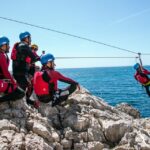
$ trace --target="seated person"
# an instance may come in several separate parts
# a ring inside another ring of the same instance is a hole
[[[52,101],[52,107],[66,100],[67,100],[68,96],[74,92],[77,88],[77,86],[80,90],[80,88],[79,84],[75,81],[69,78],[64,76],[60,73],[57,71],[55,71],[55,65],[54,61],[55,59],[53,55],[51,54],[46,54],[42,56],[41,57],[41,61],[40,59],[42,66],[43,64],[42,68],[43,68],[42,72],[36,72],[34,76],[33,83],[35,93],[37,96],[40,102],[44,102],[47,103],[50,101]],[[67,88],[63,89],[58,89],[58,87],[57,82],[59,81],[64,82],[70,84]]]

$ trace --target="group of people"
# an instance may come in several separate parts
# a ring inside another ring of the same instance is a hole
[[[34,44],[32,46],[31,43],[31,34],[28,32],[23,32],[19,34],[19,37],[20,41],[14,44],[13,48],[11,52],[12,66],[12,76],[8,70],[9,65],[9,61],[10,61],[7,54],[8,53],[10,48],[9,44],[9,40],[6,36],[0,37],[0,102],[15,100],[21,99],[25,96],[27,104],[32,105],[36,107],[38,107],[40,102],[47,103],[51,101],[52,102],[52,106],[54,106],[66,100],[70,94],[72,94],[77,88],[80,89],[79,83],[69,78],[62,75],[62,74],[55,70],[55,61],[54,63],[55,57],[51,54],[44,54],[40,56],[37,55],[38,46]],[[59,90],[57,82],[60,81],[70,84],[66,89],[60,89]],[[33,91],[34,91],[37,97],[37,100],[33,101],[30,98]],[[40,61],[42,65],[41,69],[37,66],[34,63],[38,61]]]
[[[35,106],[38,109],[40,102],[47,103],[51,102],[53,106],[57,105],[67,99],[69,95],[73,93],[76,89],[80,89],[79,83],[71,79],[62,75],[62,74],[55,70],[55,58],[52,54],[43,52],[42,56],[37,55],[38,46],[35,44],[31,44],[31,34],[28,32],[21,32],[19,36],[20,41],[14,44],[13,48],[11,52],[12,66],[12,76],[8,69],[10,60],[7,54],[10,48],[9,43],[10,43],[8,38],[4,36],[0,37],[0,102],[10,101],[14,101],[22,98],[25,96],[27,104]],[[150,80],[148,76],[150,73],[150,71],[146,70],[143,66],[137,63],[133,66],[136,71],[134,76],[136,80],[144,86],[149,97],[150,95]],[[58,81],[64,82],[70,85],[65,89],[58,89]],[[30,99],[31,95],[33,92],[36,94],[37,100],[34,101]],[[43,66],[40,68],[34,64],[39,60]]]

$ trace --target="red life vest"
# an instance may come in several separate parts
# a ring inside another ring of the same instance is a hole
[[[13,84],[6,80],[2,79],[0,79],[0,93],[9,93],[13,92],[14,88],[17,88],[13,86]]]
[[[147,75],[143,73],[139,73],[135,75],[135,77],[141,84],[145,84],[149,82],[150,81]]]
[[[43,76],[43,72],[41,71],[39,71],[35,73],[33,80],[33,87],[36,95],[40,96],[44,95],[48,95],[49,93],[49,83],[45,81],[44,82]]]

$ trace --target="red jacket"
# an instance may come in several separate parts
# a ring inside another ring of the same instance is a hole
[[[16,84],[15,80],[13,78],[8,70],[9,64],[9,59],[7,55],[8,54],[3,53],[5,52],[0,52],[0,79],[10,79],[10,81],[14,84]]]
[[[138,72],[138,70],[134,76],[136,80],[142,84],[145,84],[149,82],[150,80],[148,76],[150,73],[150,71],[146,70],[147,69],[142,68],[142,72]]]
[[[54,84],[54,90],[58,90],[58,81],[59,81],[70,84],[79,84],[77,82],[69,78],[64,76],[60,73],[59,72],[52,69],[48,70],[47,71],[47,72],[50,78],[51,78],[50,82]]]

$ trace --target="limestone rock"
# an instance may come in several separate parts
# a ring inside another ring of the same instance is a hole
[[[40,136],[44,137],[46,139],[51,142],[52,140],[52,135],[51,134],[46,127],[41,124],[37,122],[34,122],[33,127],[33,132]]]
[[[46,104],[42,103],[39,109],[37,110],[26,104],[25,99],[19,100],[12,102],[8,102],[0,103],[0,150],[67,150],[107,150],[111,149],[118,150],[150,150],[150,118],[140,118],[140,114],[138,110],[127,104],[122,104],[115,107],[110,106],[102,99],[92,95],[87,89],[81,88],[81,90],[74,93],[70,96],[66,102],[55,107],[51,107],[51,103]]]
[[[120,110],[121,111],[126,113],[135,118],[140,118],[140,112],[136,109],[134,108],[130,105],[126,103],[120,103],[122,104],[118,104],[116,107],[116,109]]]
[[[28,134],[25,138],[25,149],[28,150],[35,150],[33,149],[42,150],[53,150],[53,147],[49,145],[43,140],[45,139],[35,134]]]

